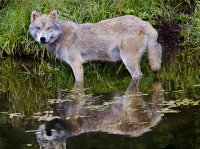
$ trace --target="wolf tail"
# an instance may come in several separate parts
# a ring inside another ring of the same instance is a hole
[[[148,56],[149,64],[151,68],[151,69],[153,72],[157,72],[160,69],[161,65],[162,52],[162,48],[160,44],[157,42],[158,36],[158,34],[156,30],[148,23],[147,24],[147,25],[145,29],[146,29],[145,31],[148,36],[148,46],[147,44],[148,52]]]

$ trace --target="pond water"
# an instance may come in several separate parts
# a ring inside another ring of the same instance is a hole
[[[200,149],[200,79],[199,60],[194,53],[193,57],[188,56],[180,57],[173,59],[171,63],[165,64],[156,79],[147,66],[143,64],[144,77],[140,80],[130,80],[129,74],[121,63],[116,64],[98,63],[94,65],[93,63],[86,65],[85,82],[86,89],[84,94],[77,91],[71,90],[73,83],[73,76],[71,71],[67,65],[59,62],[55,65],[46,62],[24,61],[9,59],[2,59],[0,65],[0,149],[35,149],[39,148],[72,149]],[[188,62],[182,63],[183,59]]]

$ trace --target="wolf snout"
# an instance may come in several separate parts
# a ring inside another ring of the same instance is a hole
[[[45,37],[41,37],[40,40],[41,43],[46,43],[46,38]]]

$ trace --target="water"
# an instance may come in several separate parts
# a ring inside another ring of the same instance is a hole
[[[164,66],[159,75],[159,79],[154,79],[152,74],[148,69],[142,80],[131,81],[128,73],[124,67],[120,64],[113,64],[115,68],[109,69],[110,65],[98,64],[95,66],[90,63],[86,75],[86,94],[81,94],[78,92],[69,90],[72,86],[73,82],[71,70],[64,64],[53,65],[44,62],[22,61],[9,59],[1,60],[0,76],[0,149],[35,149],[40,147],[61,149],[66,147],[68,149],[152,149],[200,149],[200,106],[194,104],[199,104],[200,95],[199,78],[199,64],[188,63],[187,67],[174,60],[175,63]],[[117,76],[113,75],[113,71],[118,72]]]

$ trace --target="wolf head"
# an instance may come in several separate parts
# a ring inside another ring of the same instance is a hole
[[[40,125],[38,131],[36,133],[37,142],[39,143],[41,149],[66,149],[66,145],[67,133],[67,127],[64,120],[59,119],[53,119],[53,120],[46,122],[48,123],[42,124]]]
[[[40,14],[39,12],[33,11],[31,15],[31,25],[30,23],[29,29],[30,33],[35,40],[41,44],[50,44],[54,42],[58,39],[59,39],[62,34],[62,29],[61,24],[58,19],[59,16],[57,12],[55,11],[53,11],[48,14]]]

